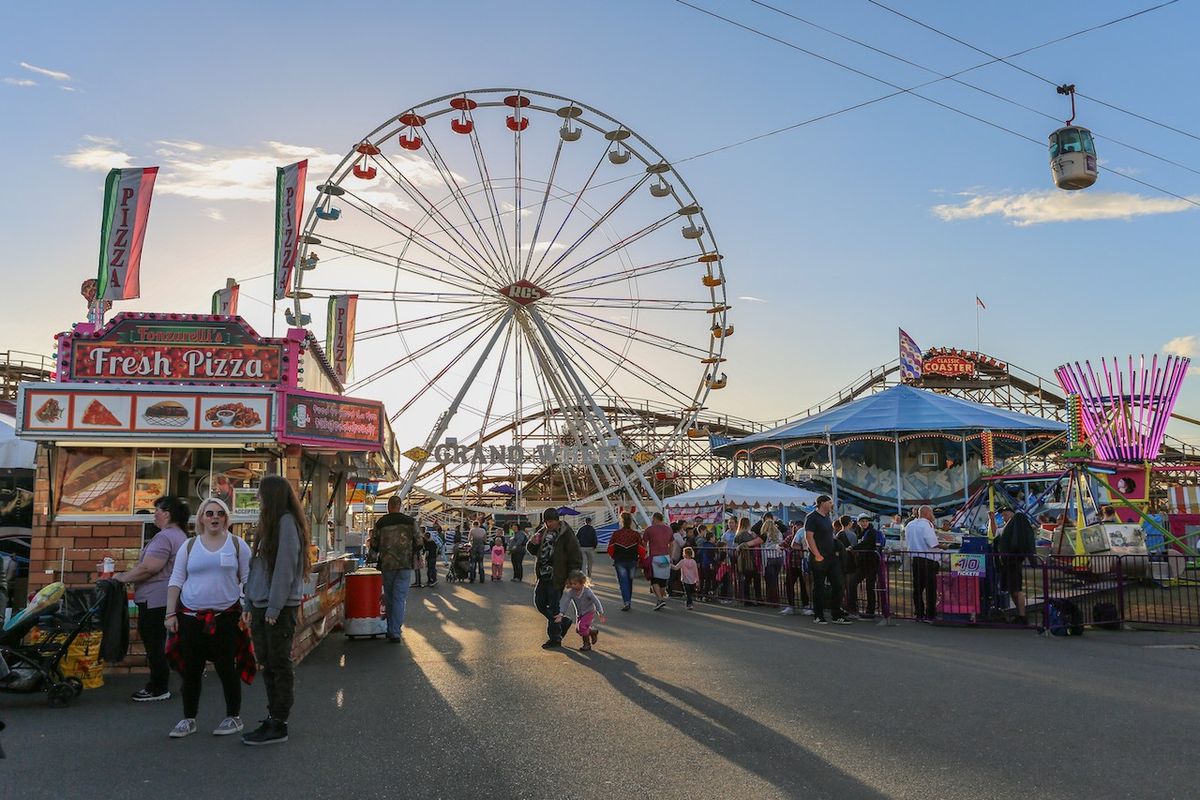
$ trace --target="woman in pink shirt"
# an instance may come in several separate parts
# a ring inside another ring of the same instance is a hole
[[[693,609],[694,598],[699,582],[699,566],[695,559],[694,549],[686,546],[683,550],[683,556],[677,564],[672,565],[671,569],[679,571],[682,585],[684,589],[686,602],[685,608],[689,610]]]

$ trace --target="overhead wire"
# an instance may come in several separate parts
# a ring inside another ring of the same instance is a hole
[[[907,94],[937,106],[1004,132],[1034,144],[1040,148],[1046,147],[1044,142],[1012,129],[915,91],[917,87],[907,88],[781,38],[684,0],[674,0],[674,2],[748,32],[778,43],[822,61],[896,89],[889,97]],[[1200,200],[1185,196],[1112,168],[1107,167],[1106,171],[1200,208]],[[716,152],[729,147],[722,147],[710,152]],[[887,98],[877,98],[874,102]]]
[[[1004,57],[997,56],[964,40],[938,28],[888,6],[879,0],[866,0],[872,5],[909,21],[925,29],[951,40],[1052,86],[1057,86],[1058,82],[1007,60],[1028,51]],[[1200,141],[1200,136],[1190,132],[1094,97],[1077,91],[1077,96],[1124,114],[1195,140]],[[1137,17],[1177,3],[1180,0],[1168,0],[1154,6],[1089,29],[1089,32]]]
[[[989,55],[989,61],[949,74],[944,73],[909,59],[787,11],[762,0],[748,0],[753,4],[892,59],[938,76],[938,78],[909,88],[918,89],[947,80],[1059,123],[1059,117],[969,82],[960,80],[958,76],[995,63],[1006,62],[1004,57]],[[1092,131],[1093,136],[1200,176],[1200,170],[1106,135],[1100,135]],[[1028,48],[1024,53],[1037,48]]]

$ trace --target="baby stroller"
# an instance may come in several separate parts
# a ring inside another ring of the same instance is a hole
[[[449,567],[447,571],[446,579],[450,582],[458,582],[466,580],[468,576],[471,551],[471,545],[467,543],[457,546],[453,551]]]
[[[68,590],[62,582],[56,582],[41,589],[27,607],[11,618],[0,633],[0,657],[10,670],[0,681],[0,691],[19,692],[45,691],[50,707],[65,707],[83,692],[83,683],[76,677],[63,677],[60,665],[70,646],[80,634],[93,631],[97,626],[97,617],[106,599],[106,592],[92,589]],[[35,643],[26,645],[21,642],[39,624],[44,636]]]

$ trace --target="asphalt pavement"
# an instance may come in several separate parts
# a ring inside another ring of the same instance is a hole
[[[403,644],[329,637],[299,668],[290,743],[258,749],[208,734],[224,711],[215,673],[206,678],[197,735],[177,741],[165,735],[181,715],[179,700],[141,705],[126,700],[141,678],[112,678],[65,709],[49,709],[41,696],[0,695],[7,761],[0,761],[0,798],[152,797],[411,798],[787,798],[1195,798],[1195,747],[1200,738],[1200,634],[1089,631],[1081,638],[1045,638],[1028,631],[941,628],[902,622],[891,628],[862,621],[846,627],[814,626],[809,618],[712,604],[685,611],[680,600],[655,613],[644,581],[636,583],[634,611],[622,614],[610,566],[599,557],[596,589],[610,611],[595,651],[581,653],[573,631],[562,650],[544,652],[545,622],[532,607],[529,583],[446,584],[412,591]],[[266,711],[262,686],[246,690],[243,713],[248,729]]]

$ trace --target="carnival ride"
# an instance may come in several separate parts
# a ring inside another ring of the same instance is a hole
[[[467,442],[525,448],[549,442],[576,450],[637,444],[628,427],[653,425],[655,450],[635,460],[628,451],[601,463],[543,465],[542,475],[558,474],[564,500],[633,507],[643,514],[660,504],[654,478],[665,454],[689,447],[708,393],[726,386],[724,343],[732,335],[724,265],[702,207],[672,163],[632,128],[593,107],[567,97],[523,89],[481,89],[447,95],[405,108],[362,136],[321,184],[305,224],[289,319],[305,320],[308,302],[352,294],[358,297],[357,361],[371,370],[356,375],[349,388],[373,387],[400,419],[436,419],[431,430],[399,430],[410,462],[399,495],[440,482],[462,502],[498,475],[480,448],[466,464],[428,466],[434,448]],[[519,508],[530,474],[510,474]],[[654,414],[625,414],[646,404]]]
[[[1181,474],[1200,472],[1198,464],[1157,464],[1163,450],[1164,433],[1191,362],[1188,358],[1154,356],[1150,359],[1128,357],[1123,369],[1118,359],[1101,359],[1099,371],[1088,362],[1063,364],[1055,372],[1067,397],[1068,426],[1060,470],[1044,473],[1000,469],[985,478],[986,485],[957,516],[965,527],[991,531],[997,502],[1031,516],[1041,514],[1054,527],[1053,553],[1077,556],[1101,554],[1146,555],[1146,533],[1152,533],[1160,548],[1180,554],[1178,563],[1168,558],[1174,578],[1182,571],[1182,557],[1198,555],[1194,546],[1150,512],[1160,508],[1166,490],[1155,483],[1176,482]],[[988,513],[982,526],[977,521],[985,498]],[[1105,504],[1114,508],[1111,517],[1101,513]],[[1054,513],[1045,513],[1054,494]],[[998,465],[984,461],[989,469]]]

